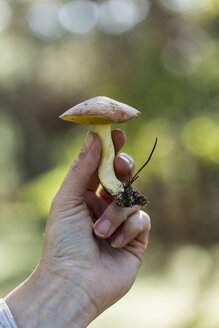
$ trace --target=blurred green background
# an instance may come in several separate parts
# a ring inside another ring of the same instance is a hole
[[[150,163],[142,172],[135,185],[151,201],[146,210],[151,215],[152,225],[149,248],[137,280],[129,294],[98,318],[90,327],[163,328],[219,328],[218,296],[219,291],[219,101],[219,2],[215,0],[144,0],[62,1],[0,0],[0,297],[4,296],[27,277],[34,268],[40,257],[43,234],[50,203],[71,163],[81,147],[87,128],[59,120],[60,114],[77,103],[98,95],[104,95],[129,104],[142,112],[140,119],[118,126],[125,130],[128,140],[123,150],[135,159],[137,169],[143,164],[152,149],[155,137],[159,138],[157,149]]]

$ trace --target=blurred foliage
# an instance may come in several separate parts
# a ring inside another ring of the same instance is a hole
[[[148,316],[148,326],[156,328],[174,327],[181,328],[216,328],[219,324],[216,297],[219,279],[217,262],[219,231],[219,73],[219,26],[218,22],[219,4],[217,0],[158,0],[149,2],[142,0],[64,1],[12,1],[0,0],[0,209],[0,264],[0,291],[2,295],[11,289],[29,273],[39,258],[43,230],[51,201],[70,165],[81,147],[87,128],[58,120],[58,116],[67,109],[80,102],[97,95],[104,95],[126,103],[140,110],[142,114],[138,119],[115,127],[125,129],[128,139],[124,148],[135,160],[137,169],[142,165],[153,147],[154,140],[158,136],[158,146],[150,163],[141,174],[135,185],[151,201],[147,209],[152,219],[152,243],[147,256],[147,260],[135,289],[119,308],[114,307],[105,319],[115,318],[114,327],[121,326],[116,320],[119,312],[123,318],[130,317],[131,309],[127,315],[128,302],[139,297],[139,309],[141,303],[150,308],[149,313],[160,312],[160,319]],[[145,327],[145,310],[140,310],[138,327]],[[162,306],[168,300],[166,307],[162,311]],[[145,282],[145,272],[149,276]]]

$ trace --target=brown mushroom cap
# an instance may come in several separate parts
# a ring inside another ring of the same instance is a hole
[[[100,124],[123,123],[133,118],[139,116],[140,112],[133,108],[125,104],[103,96],[98,96],[100,97],[95,97],[85,101],[77,105],[63,113],[60,117],[61,119],[77,123],[86,124],[93,124],[91,125]]]

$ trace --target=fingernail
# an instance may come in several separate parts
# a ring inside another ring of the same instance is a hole
[[[86,153],[90,150],[93,140],[93,136],[91,132],[89,130],[87,134],[88,135],[86,135],[82,150],[82,151]]]
[[[118,157],[119,157],[123,160],[128,164],[131,169],[133,165],[133,160],[132,162],[131,158],[128,157],[128,156],[120,154]]]
[[[125,239],[125,236],[123,234],[119,234],[111,243],[112,247],[120,247],[123,243]]]
[[[111,229],[112,225],[110,221],[108,220],[105,220],[98,222],[96,226],[94,228],[95,234],[99,236],[99,237],[103,237],[107,235],[107,234]]]

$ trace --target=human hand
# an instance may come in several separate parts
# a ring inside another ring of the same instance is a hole
[[[99,183],[97,171],[101,153],[101,145],[98,136],[94,133],[89,132],[87,136],[82,150],[72,165],[60,189],[54,199],[51,208],[45,234],[41,261],[27,284],[26,295],[30,301],[30,291],[34,289],[38,303],[38,327],[86,327],[92,320],[126,293],[134,281],[138,270],[142,262],[144,253],[148,242],[148,235],[150,228],[150,223],[148,215],[137,207],[129,208],[121,208],[116,205],[111,196],[107,195],[103,189],[97,190]],[[127,154],[121,154],[115,158],[115,171],[120,178],[124,178],[128,173],[134,169],[134,162]],[[126,139],[124,132],[120,130],[113,130],[112,136],[116,152],[120,150]],[[8,298],[9,307],[13,308],[13,297]],[[32,312],[36,311],[37,305],[33,305]],[[23,321],[28,321],[26,316],[21,323],[25,328]],[[35,327],[32,318],[30,327]],[[50,306],[48,310],[48,304],[45,300],[49,300]]]

